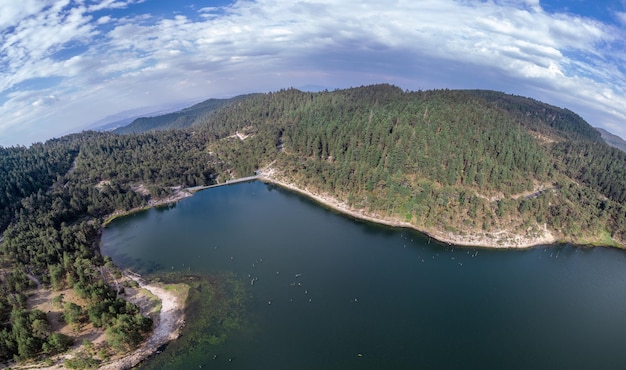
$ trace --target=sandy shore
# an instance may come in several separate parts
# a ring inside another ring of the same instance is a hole
[[[156,352],[160,346],[172,340],[178,338],[180,329],[184,324],[184,308],[187,292],[176,292],[166,289],[159,284],[145,284],[141,279],[131,275],[127,275],[132,279],[138,282],[141,288],[146,289],[161,301],[161,309],[158,315],[154,320],[155,324],[152,335],[137,349],[133,352],[100,367],[100,369],[107,369],[111,370],[122,369],[129,369],[133,367]]]
[[[552,244],[558,241],[545,226],[543,230],[535,235],[520,235],[505,231],[500,231],[492,233],[484,233],[469,235],[459,235],[447,232],[443,232],[435,230],[426,230],[419,228],[412,224],[407,222],[391,219],[375,214],[369,214],[361,210],[357,210],[350,207],[345,203],[331,196],[327,195],[314,193],[305,188],[303,189],[291,183],[289,183],[277,178],[271,170],[260,173],[259,180],[264,182],[271,183],[298,193],[308,197],[323,205],[355,218],[389,226],[407,228],[418,231],[432,238],[445,243],[462,246],[466,246],[496,248],[529,248],[541,245]]]

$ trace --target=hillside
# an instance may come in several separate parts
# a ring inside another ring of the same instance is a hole
[[[310,194],[355,216],[415,228],[450,243],[500,247],[518,247],[554,242],[626,247],[626,154],[603,143],[599,133],[573,112],[533,100],[498,92],[465,90],[405,91],[391,85],[376,85],[342,90],[311,93],[291,89],[239,97],[234,105],[214,99],[179,112],[149,119],[133,127],[151,132],[126,134],[85,132],[25,148],[0,148],[1,193],[0,206],[0,360],[44,358],[66,350],[72,339],[49,330],[47,313],[32,309],[28,302],[42,289],[48,289],[51,297],[72,290],[79,304],[69,302],[61,309],[81,325],[91,325],[106,332],[108,342],[117,344],[103,349],[105,355],[91,359],[100,364],[109,354],[133,350],[145,337],[149,323],[113,290],[114,266],[97,249],[101,227],[109,217],[174,199],[186,188],[250,175],[262,168],[268,179]]]
[[[364,214],[407,223],[442,239],[486,245],[523,245],[531,243],[518,240],[558,240],[579,243],[624,244],[626,227],[623,203],[625,157],[603,143],[598,133],[575,113],[530,99],[495,92],[442,90],[436,91],[405,92],[393,86],[378,85],[332,92],[306,93],[292,89],[253,97],[234,107],[218,111],[201,124],[207,130],[226,136],[225,131],[244,130],[253,136],[244,141],[231,139],[216,143],[210,149],[243,176],[272,162],[283,180],[345,202],[352,209]]]
[[[595,129],[599,132],[607,144],[611,146],[619,149],[625,152],[626,152],[626,141],[622,139],[622,138],[607,131],[601,128],[596,127]]]
[[[484,90],[470,90],[469,93],[473,95],[481,98],[493,105],[506,111],[514,120],[519,122],[528,130],[532,132],[553,138],[555,140],[588,140],[598,142],[602,142],[600,134],[577,114],[569,110],[556,107],[530,98],[506,94],[499,92]]]
[[[248,175],[272,162],[281,179],[300,188],[307,188],[347,204],[352,211],[405,223],[443,239],[465,244],[498,245],[527,245],[539,241],[553,240],[614,245],[624,243],[625,160],[623,156],[605,144],[599,132],[572,111],[552,106],[533,99],[485,90],[446,90],[407,92],[390,85],[376,85],[350,89],[312,93],[291,89],[242,97],[237,104],[224,105],[196,117],[188,124],[219,139],[208,147],[230,169],[219,178]],[[165,122],[176,117],[166,115],[158,118]]]

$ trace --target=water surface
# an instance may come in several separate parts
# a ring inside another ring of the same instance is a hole
[[[241,330],[221,345],[185,354],[177,368],[252,369],[540,369],[573,368],[613,369],[626,367],[626,310],[626,254],[615,249],[562,246],[517,250],[498,250],[448,246],[436,242],[416,232],[371,224],[342,216],[294,193],[258,181],[205,190],[166,209],[154,209],[116,220],[103,231],[101,251],[119,265],[146,274],[179,271],[202,273],[234,272],[250,290],[252,299],[249,305],[250,330]]]

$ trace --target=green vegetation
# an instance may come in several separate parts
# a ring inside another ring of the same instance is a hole
[[[504,110],[523,126],[534,133],[539,133],[551,137],[562,139],[592,141],[602,143],[601,134],[579,116],[573,112],[566,109],[557,108],[533,99],[486,90],[473,90],[468,91],[471,95],[482,98],[491,105]]]
[[[151,324],[139,315],[136,307],[118,298],[106,282],[110,261],[99,253],[98,242],[103,221],[109,216],[148,206],[150,201],[172,195],[177,187],[204,185],[253,174],[255,170],[272,164],[279,178],[344,201],[351,207],[386,219],[408,222],[421,230],[470,235],[495,233],[500,230],[531,237],[547,228],[561,241],[590,244],[626,246],[626,154],[608,147],[595,130],[574,113],[530,99],[489,91],[461,91],[445,90],[408,92],[386,84],[311,94],[292,89],[240,97],[229,102],[208,101],[178,113],[154,118],[136,131],[156,130],[130,135],[85,132],[26,147],[0,148],[0,293],[0,361],[43,357],[64,350],[71,339],[50,332],[45,313],[27,309],[28,296],[38,285],[58,291],[71,287],[83,301],[80,311],[60,298],[54,304],[64,305],[66,321],[75,325],[92,324],[106,331],[109,345],[121,351],[134,347],[146,334]],[[240,306],[213,302],[217,311],[241,310]],[[224,337],[218,329],[206,339],[219,344]],[[177,130],[162,129],[185,126]]]
[[[131,315],[127,314],[117,315],[112,324],[108,326],[106,331],[107,337],[107,342],[116,350],[120,352],[136,348],[143,340],[148,332],[149,334],[152,324],[152,320],[142,316],[137,312]]]
[[[4,148],[0,147],[0,230],[4,229],[9,223],[15,211],[20,208],[21,201],[39,190],[49,188],[57,178],[57,175],[67,172],[70,168],[77,149],[68,137],[60,140],[51,140],[44,145],[36,144],[27,149],[23,147]]]
[[[100,362],[98,359],[94,358],[91,354],[84,350],[80,350],[74,357],[64,360],[64,366],[71,369],[95,369],[99,366]]]
[[[193,325],[185,326],[180,338],[168,345],[168,351],[160,354],[151,361],[140,364],[139,369],[160,369],[170,367],[175,367],[177,359],[192,357],[196,353],[220,355],[220,344],[224,343],[231,334],[246,328],[250,330],[245,314],[245,308],[250,298],[243,282],[232,274],[210,275],[211,276],[169,274],[161,278],[168,284],[183,283],[190,285],[189,296],[187,302],[186,315],[191,321],[193,317]]]
[[[389,219],[409,222],[422,230],[472,234],[505,230],[531,237],[541,233],[545,225],[559,240],[575,242],[605,241],[608,232],[613,244],[624,245],[626,238],[626,211],[624,207],[626,157],[603,142],[598,132],[573,112],[530,99],[489,91],[433,91],[405,92],[393,86],[379,85],[331,92],[305,93],[292,89],[253,97],[198,121],[197,125],[213,132],[223,132],[226,127],[253,133],[254,137],[244,140],[221,140],[210,147],[241,176],[250,174],[251,170],[273,162],[283,178],[314,191],[346,201],[350,206]]]
[[[64,321],[69,324],[72,324],[76,326],[80,325],[80,322],[83,321],[83,311],[81,306],[76,304],[72,302],[67,302],[64,304],[63,317]]]

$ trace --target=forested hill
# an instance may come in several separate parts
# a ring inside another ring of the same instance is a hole
[[[533,99],[519,96],[504,94],[500,92],[485,90],[469,90],[471,94],[482,98],[498,107],[507,111],[515,120],[520,122],[529,130],[546,135],[555,136],[560,139],[566,139],[575,140],[579,139],[600,142],[602,141],[601,135],[591,126],[579,116],[570,110],[558,108]]]
[[[255,96],[199,120],[195,125],[222,136],[238,130],[255,136],[245,140],[223,140],[210,148],[243,176],[275,160],[274,166],[286,180],[345,201],[351,208],[382,217],[408,222],[421,229],[440,234],[493,236],[499,230],[529,237],[550,233],[557,239],[582,243],[621,244],[626,240],[626,217],[623,205],[626,194],[626,155],[606,145],[595,130],[575,113],[530,99],[495,92],[447,90],[407,92],[390,85],[377,85],[330,92],[307,93],[292,89]]]
[[[224,138],[208,145],[210,151],[231,169],[225,176],[245,176],[272,162],[286,180],[346,201],[354,209],[411,224],[428,232],[489,236],[496,230],[505,230],[514,235],[538,236],[549,233],[558,239],[583,243],[624,244],[625,235],[626,163],[625,154],[606,145],[598,132],[573,111],[549,105],[533,99],[486,90],[439,90],[410,92],[385,84],[314,93],[288,89],[273,93],[252,95],[197,116],[191,123],[191,129],[209,133],[217,138]]]
[[[63,305],[64,314],[107,331],[108,352],[130,350],[143,340],[149,326],[134,306],[125,302],[110,288],[111,262],[98,253],[99,232],[107,215],[149,205],[154,199],[170,196],[177,188],[204,185],[253,174],[257,169],[271,167],[275,179],[339,200],[355,211],[379,219],[402,222],[446,240],[494,246],[511,246],[557,240],[585,244],[626,247],[626,153],[604,144],[597,132],[573,112],[529,99],[491,91],[447,90],[407,92],[391,85],[375,85],[342,90],[311,93],[290,89],[241,97],[231,104],[213,102],[181,112],[154,118],[149,132],[126,134],[84,132],[24,148],[0,148],[0,368],[3,360],[43,357],[64,351],[73,339],[50,330],[46,313],[27,307],[38,282],[56,293],[71,289],[80,300]]]

